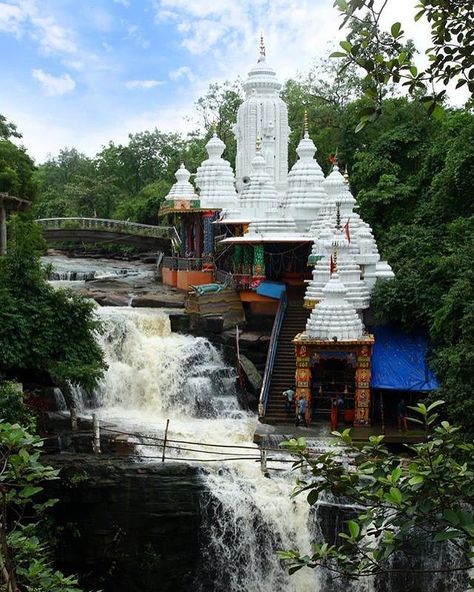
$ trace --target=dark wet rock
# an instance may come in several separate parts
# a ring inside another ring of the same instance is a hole
[[[133,297],[131,304],[132,307],[141,308],[184,308],[184,294],[177,292],[175,293],[170,293],[150,294]]]

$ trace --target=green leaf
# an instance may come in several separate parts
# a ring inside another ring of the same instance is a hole
[[[390,494],[389,492],[390,497],[397,505],[401,504],[402,500],[402,495],[401,491],[397,488],[393,487],[390,488]]]
[[[349,41],[345,40],[344,40],[340,42],[340,46],[346,51],[349,53],[351,52],[353,46],[352,45]]]
[[[439,542],[452,539],[459,538],[463,536],[461,532],[456,530],[449,530],[451,531],[447,531],[436,534],[433,539],[434,542]]]
[[[401,29],[401,24],[400,22],[396,22],[392,24],[391,29],[391,35],[396,38],[397,37],[399,36]]]
[[[19,495],[23,498],[28,498],[33,496],[42,491],[43,489],[42,487],[28,486],[20,490]]]
[[[342,52],[336,51],[332,53],[331,53],[329,57],[332,58],[343,58],[347,57],[347,54]]]
[[[358,538],[360,532],[360,528],[356,521],[351,520],[347,523],[351,538],[356,539]]]

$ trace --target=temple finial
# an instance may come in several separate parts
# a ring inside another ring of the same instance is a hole
[[[344,174],[344,180],[347,185],[349,185],[349,177],[347,165],[346,163]]]
[[[304,137],[307,138],[309,137],[308,117],[307,110],[308,109],[305,109],[304,112]]]
[[[336,228],[337,230],[341,230],[341,218],[340,207],[341,203],[340,202],[336,202]]]
[[[262,33],[260,37],[260,55],[258,61],[258,63],[263,62],[265,61],[266,55],[266,50],[264,42],[263,33]]]
[[[256,141],[256,152],[259,153],[261,152],[262,144],[262,142],[260,136],[257,136]]]

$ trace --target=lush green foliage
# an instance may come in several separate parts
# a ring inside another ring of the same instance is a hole
[[[33,177],[34,168],[34,164],[32,160],[27,154],[25,149],[12,142],[10,138],[22,138],[13,123],[7,121],[5,117],[0,114],[0,192],[7,192],[11,195],[27,199],[31,199],[35,196],[37,187]]]
[[[48,480],[57,478],[57,471],[41,463],[40,455],[43,442],[39,437],[30,433],[16,421],[34,423],[12,383],[0,383],[0,462],[2,469],[0,473],[0,580],[3,590],[10,592],[21,590],[28,592],[79,592],[76,579],[64,575],[52,567],[50,553],[41,536],[41,514],[57,501],[53,499],[36,501],[43,488],[40,484]]]
[[[346,39],[340,42],[341,51],[334,52],[331,57],[344,58],[343,70],[350,65],[355,65],[365,72],[364,94],[370,99],[370,105],[360,111],[361,120],[357,129],[362,129],[367,123],[376,119],[383,109],[382,101],[388,83],[403,84],[412,95],[419,97],[430,113],[437,112],[446,95],[446,88],[436,90],[436,83],[442,83],[445,87],[451,82],[456,83],[456,88],[466,86],[472,99],[474,95],[474,13],[471,0],[420,0],[415,20],[426,18],[431,28],[432,47],[427,51],[430,63],[426,69],[419,71],[414,62],[415,49],[412,43],[404,43],[404,33],[401,22],[392,23],[389,32],[380,29],[381,18],[387,7],[387,0],[335,0],[334,5],[338,7],[343,16],[342,26],[349,26],[349,33]]]
[[[368,444],[359,449],[353,443],[348,429],[342,433],[334,432],[344,449],[313,456],[307,451],[304,439],[288,441],[282,444],[300,456],[295,468],[309,468],[308,477],[298,481],[295,495],[306,492],[309,505],[314,505],[323,497],[332,496],[358,508],[357,516],[347,522],[345,531],[339,533],[340,542],[315,544],[312,555],[301,556],[299,552],[292,550],[280,554],[287,561],[291,572],[306,567],[324,566],[331,570],[350,577],[363,577],[391,572],[394,568],[392,561],[396,554],[413,548],[417,539],[445,544],[454,548],[460,560],[446,565],[442,559],[438,566],[425,568],[427,573],[465,572],[466,578],[471,567],[470,560],[474,543],[474,444],[460,437],[460,427],[454,427],[446,421],[439,422],[435,409],[443,402],[438,401],[427,407],[421,403],[414,409],[428,433],[425,442],[407,447],[410,454],[407,458],[389,452],[383,442],[383,436],[371,436]],[[352,462],[346,463],[348,456]]]
[[[94,337],[94,331],[98,329],[98,323],[93,313],[94,304],[69,291],[55,290],[47,283],[39,258],[39,248],[43,245],[38,230],[34,223],[14,218],[10,224],[10,237],[8,254],[0,259],[0,369],[13,377],[28,373],[50,378],[59,383],[69,381],[91,388],[102,374],[104,365],[102,352]]]

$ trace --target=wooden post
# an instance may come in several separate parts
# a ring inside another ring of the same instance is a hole
[[[260,448],[260,460],[261,470],[264,475],[267,474],[267,452],[264,448]],[[265,441],[264,440],[263,445],[265,445]]]
[[[95,413],[92,417],[93,421],[93,450],[95,454],[100,454],[101,452],[100,439],[100,428],[99,421]]]
[[[5,255],[7,251],[7,236],[6,215],[6,209],[4,205],[0,203],[0,255]]]
[[[71,407],[70,411],[70,415],[72,431],[76,432],[78,429],[78,423],[77,410],[75,407]]]
[[[170,420],[168,419],[167,419],[165,431],[163,446],[162,457],[162,462],[165,462],[165,454],[167,442],[168,432],[169,424]]]

